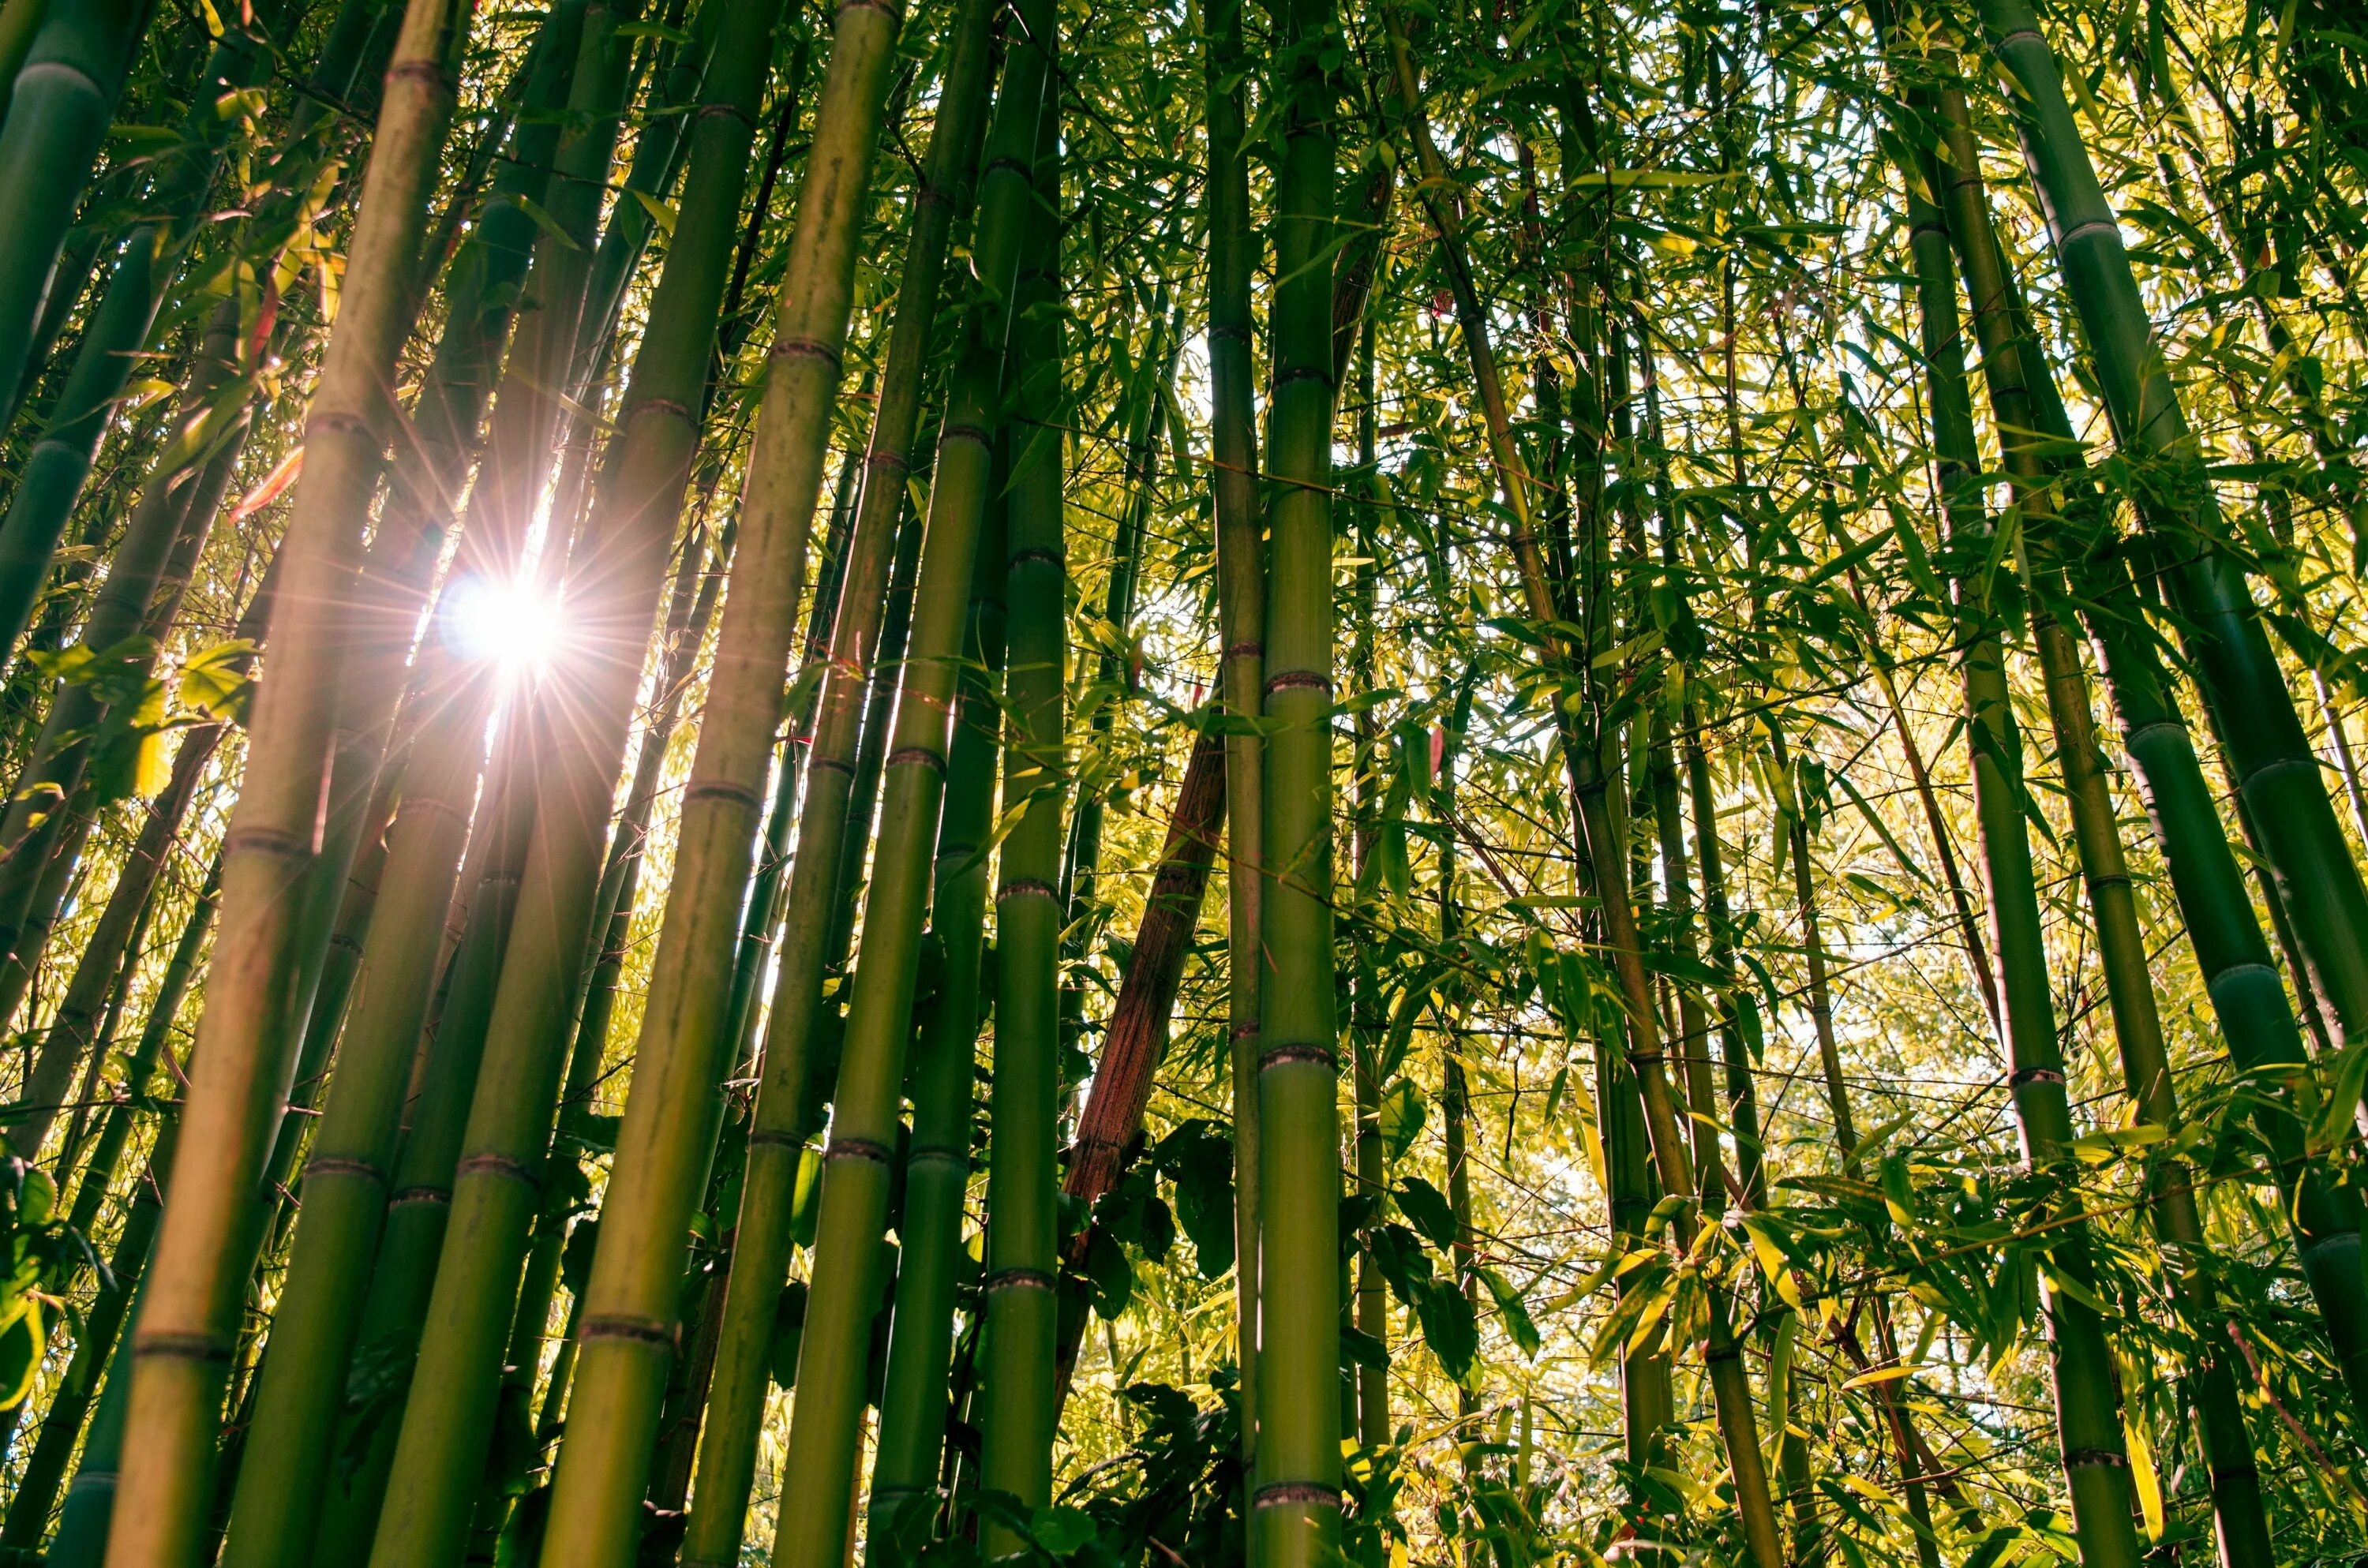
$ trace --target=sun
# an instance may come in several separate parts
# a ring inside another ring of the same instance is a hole
[[[460,657],[507,681],[536,678],[545,673],[563,649],[567,636],[558,594],[535,574],[525,573],[504,578],[468,577],[451,585],[438,612],[446,644]]]

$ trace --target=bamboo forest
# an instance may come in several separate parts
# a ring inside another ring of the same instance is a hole
[[[2355,1568],[2368,1540],[2368,12],[2336,0],[0,0],[0,1568]]]

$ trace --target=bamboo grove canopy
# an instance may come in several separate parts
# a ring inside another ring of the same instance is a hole
[[[2368,783],[2367,26],[2339,0],[0,0],[0,1562],[66,1568],[2274,1568],[2368,1552]]]

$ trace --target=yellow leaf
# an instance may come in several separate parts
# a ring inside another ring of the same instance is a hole
[[[1922,1369],[1913,1364],[1902,1362],[1870,1369],[1846,1380],[1841,1388],[1846,1390],[1896,1381],[1910,1377]]]
[[[2124,1432],[2132,1477],[2150,1540],[2160,1543],[2165,1528],[2163,1503],[2158,1475],[2140,1420],[2131,1419],[2125,1423]]]

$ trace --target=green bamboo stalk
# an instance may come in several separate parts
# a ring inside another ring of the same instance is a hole
[[[0,121],[5,121],[7,104],[13,93],[15,81],[46,17],[51,0],[9,0],[0,10]]]
[[[1244,105],[1245,59],[1241,0],[1211,0],[1205,52],[1209,277],[1207,346],[1211,378],[1212,492],[1221,641],[1220,682],[1224,718],[1227,895],[1227,1034],[1235,1153],[1236,1357],[1243,1468],[1247,1478],[1254,1470],[1257,1433],[1259,1300],[1258,1067],[1258,1063],[1260,847],[1263,745],[1256,722],[1263,703],[1265,585],[1257,443],[1251,277],[1258,256],[1251,227]]]
[[[133,1346],[133,1385],[126,1421],[142,1438],[127,1455],[108,1561],[118,1568],[181,1568],[199,1551],[211,1506],[222,1368],[239,1323],[249,1261],[260,1238],[255,1182],[271,1142],[302,1025],[283,1006],[299,941],[297,892],[315,850],[322,779],[328,762],[345,592],[389,436],[386,392],[408,324],[415,240],[451,112],[453,74],[471,19],[466,0],[411,0],[369,163],[341,303],[308,418],[307,460],[284,546],[289,560],[268,640],[282,668],[304,672],[304,679],[263,680],[255,708],[245,788],[231,826],[223,874],[222,952],[236,956],[210,973],[199,1056],[185,1119],[192,1133],[177,1149],[172,1180],[177,1200],[165,1219]]]
[[[2124,858],[2077,642],[2063,624],[2050,616],[2033,624],[2085,881],[2088,889],[2127,1088],[2144,1123],[2172,1132],[2181,1124],[2133,886]],[[2157,1234],[2171,1249],[2181,1308],[2202,1330],[2202,1349],[2192,1367],[2192,1384],[2224,1568],[2264,1568],[2273,1561],[2267,1512],[2231,1367],[2214,1331],[2224,1320],[2207,1271],[2211,1257],[2186,1161],[2163,1155],[2148,1172]]]
[[[781,710],[780,676],[796,634],[808,537],[819,494],[849,314],[855,256],[900,17],[870,0],[849,0],[840,7],[781,290],[770,369],[745,483],[738,546],[691,780],[686,792],[677,863],[589,1288],[585,1301],[568,1432],[561,1449],[541,1561],[554,1568],[630,1562],[678,1301],[689,1220],[701,1194],[715,1138],[723,1016],[768,760]]]
[[[1370,312],[1364,315],[1358,336],[1358,473],[1355,491],[1356,554],[1361,559],[1354,581],[1350,667],[1372,669],[1377,587],[1378,412],[1376,395],[1374,322]],[[1352,1158],[1356,1191],[1376,1204],[1386,1184],[1385,1153],[1380,1121],[1382,1091],[1378,1058],[1386,1017],[1376,967],[1361,943],[1351,943],[1356,949],[1350,1017],[1355,1110]],[[1374,714],[1371,706],[1357,710],[1352,766],[1355,880],[1360,888],[1370,885],[1380,805]],[[1358,1367],[1353,1375],[1358,1398],[1354,1427],[1360,1446],[1375,1452],[1391,1439],[1387,1365]],[[1358,1256],[1353,1308],[1354,1327],[1386,1349],[1388,1339],[1388,1286],[1377,1260],[1368,1252]],[[1442,846],[1441,916],[1445,926],[1452,893],[1446,884],[1452,840]]]
[[[1337,1550],[1341,1487],[1338,1197],[1341,1179],[1337,1096],[1338,1028],[1334,1000],[1331,734],[1334,642],[1330,503],[1335,376],[1330,265],[1337,172],[1335,84],[1321,55],[1338,43],[1330,0],[1294,0],[1276,11],[1279,37],[1269,92],[1281,119],[1273,231],[1276,270],[1269,328],[1273,357],[1267,520],[1272,554],[1266,585],[1265,735],[1260,808],[1260,1007],[1257,1062],[1259,1248],[1275,1264],[1259,1278],[1257,1424],[1247,1553],[1257,1568],[1305,1568]]]
[[[218,722],[191,728],[181,741],[167,784],[146,811],[140,835],[124,862],[98,921],[85,942],[73,975],[44,1035],[19,1100],[4,1122],[10,1143],[30,1153],[41,1149],[75,1074],[89,1061],[97,1040],[105,998],[137,958],[137,929],[150,907],[192,800],[227,726]]]
[[[1040,217],[1027,241],[1011,309],[1015,314],[1008,367],[1008,642],[1002,775],[1010,827],[999,853],[996,898],[998,971],[992,1082],[985,1272],[981,1286],[981,1488],[1008,1494],[1030,1510],[1051,1503],[1053,1390],[1058,1335],[1059,944],[1064,912],[1059,887],[1068,770],[1064,751],[1066,619],[1063,343],[1058,226]],[[1059,119],[1056,97],[1048,92],[1039,131],[1035,201],[1059,213]],[[1009,1527],[990,1517],[981,1523],[981,1549],[992,1559],[1026,1548]]]
[[[981,987],[985,907],[990,877],[988,850],[996,820],[1007,586],[1008,537],[998,505],[981,531],[973,574],[962,697],[949,755],[949,787],[937,850],[931,926],[944,950],[944,972],[923,1020],[913,1085],[913,1137],[906,1160],[897,1278],[867,1517],[870,1560],[883,1565],[903,1560],[918,1519],[936,1514],[935,1486],[949,1415],[950,1375],[974,1119],[976,1049],[985,1011]]]
[[[311,1558],[344,1384],[381,1229],[404,1103],[438,964],[484,759],[484,729],[503,683],[434,647],[416,699],[430,710],[412,740],[404,771],[402,801],[388,835],[389,868],[362,954],[358,999],[305,1168],[305,1197],[279,1295],[232,1510],[223,1562],[290,1568]],[[533,517],[530,493],[541,487],[554,413],[548,392],[566,369],[592,217],[612,153],[629,48],[614,31],[634,6],[596,4],[583,14],[568,134],[560,139],[549,221],[527,275],[521,323],[505,370],[486,463],[472,492],[459,571],[484,578],[508,574]]]
[[[0,528],[0,663],[22,636],[70,515],[89,477],[96,450],[148,337],[165,291],[193,237],[191,222],[216,176],[233,118],[216,112],[216,98],[252,85],[269,62],[260,32],[278,22],[278,6],[258,6],[258,31],[230,27],[210,53],[177,149],[142,204],[153,215],[124,238],[50,418],[29,450]],[[0,85],[14,78],[0,43]],[[0,30],[26,6],[0,15]]]
[[[879,1269],[923,912],[927,905],[975,549],[988,494],[994,426],[1022,237],[1037,221],[1031,173],[1040,107],[1047,95],[1053,8],[1041,0],[1022,6],[990,133],[972,250],[977,283],[939,449],[866,917],[866,937],[855,971],[819,1205],[808,1308],[798,1363],[798,1393],[782,1473],[784,1499],[850,1497],[855,1483],[858,1429],[866,1394],[864,1346],[879,1300]],[[772,1558],[785,1568],[823,1568],[843,1558],[850,1519],[833,1503],[780,1511]],[[746,1189],[740,1232],[744,1247],[758,1224],[779,1225],[778,1216],[751,1211]],[[768,1062],[768,1100],[783,1062]],[[778,1269],[750,1285],[769,1294]]]
[[[148,0],[88,0],[50,8],[13,81],[5,127],[0,127],[0,213],[12,241],[0,259],[0,392],[11,397],[30,369],[30,348],[50,282],[110,122],[133,54],[154,7]]]
[[[201,887],[157,986],[146,1022],[126,1065],[123,1097],[108,1109],[69,1212],[69,1223],[86,1236],[101,1215],[121,1155],[140,1119],[160,1109],[158,1142],[151,1151],[148,1172],[134,1187],[110,1265],[113,1280],[85,1312],[70,1364],[32,1448],[0,1530],[0,1548],[33,1550],[44,1535],[102,1381],[107,1380],[154,1233],[158,1210],[154,1182],[169,1165],[172,1118],[169,1102],[161,1107],[149,1099],[150,1086],[208,941],[217,904],[219,862]]]
[[[655,111],[645,116],[623,186],[623,197],[615,205],[594,257],[568,384],[571,397],[579,401],[595,374],[605,344],[612,337],[624,294],[656,228],[656,220],[638,196],[662,201],[681,170],[689,144],[685,131],[712,63],[725,8],[702,3],[692,18],[690,41],[674,47],[658,76]]]
[[[211,528],[226,471],[218,461],[242,429],[247,399],[233,374],[239,321],[234,301],[214,310],[178,403],[185,431],[152,463],[76,644],[103,667],[123,675],[143,674],[155,661],[154,634],[169,625],[194,556]],[[9,983],[0,990],[0,1019],[14,1014],[63,899],[59,869],[70,865],[97,804],[84,789],[110,684],[62,678],[55,681],[49,714],[0,824],[0,947],[10,958]]]
[[[951,224],[985,115],[994,9],[968,0],[960,13],[922,180],[915,198],[905,267],[831,639],[830,662],[817,702],[796,857],[791,871],[762,1074],[752,1115],[732,1266],[683,1557],[685,1564],[728,1565],[738,1562],[768,1392],[773,1323],[791,1254],[790,1220],[806,1144],[819,1120],[821,984],[837,904],[837,879],[849,827],[850,778],[905,484]]]
[[[534,826],[453,1185],[451,1209],[370,1561],[375,1568],[448,1563],[465,1543],[548,1147],[576,990],[586,968],[611,800],[697,437],[695,420],[728,267],[779,0],[731,0],[694,139],[681,210],[594,511],[575,551],[566,602],[576,636],[547,704],[552,715],[538,762]]]
[[[2143,935],[2101,757],[2097,752],[2087,682],[2077,642],[2052,611],[2044,609],[2032,622],[2033,643],[2048,692],[2050,712],[2127,1089],[2144,1122],[2172,1132],[2180,1119]],[[1932,161],[1923,175],[1943,207],[1973,312],[1997,427],[2033,557],[2044,570],[2071,541],[2056,537],[2055,467],[2030,387],[2044,371],[2033,344],[2019,331],[2007,262],[1996,238],[1964,100],[1955,86],[1944,85],[1938,95],[1948,165]],[[2218,1529],[2215,1537],[2226,1568],[2260,1567],[2271,1559],[2267,1514],[2230,1367],[2207,1327],[2192,1383]],[[2176,1253],[2180,1305],[2199,1324],[2210,1325],[2222,1316],[2214,1301],[2203,1227],[2185,1161],[2167,1156],[2154,1162],[2150,1176],[2157,1236]]]
[[[2253,1119],[2273,1156],[2305,1274],[2328,1327],[2354,1407],[2368,1408],[2368,1281],[2358,1266],[2361,1211],[2348,1190],[2329,1182],[2305,1160],[2299,1117],[2308,1118],[2317,1096],[2294,1017],[2214,806],[2216,793],[2205,779],[2137,597],[2121,562],[2102,558],[2082,564],[2080,591],[2093,602],[2086,616],[2091,642],[2122,717],[2124,738],[2190,937],[2233,1058],[2254,1083]],[[2010,319],[1990,324],[2001,343],[1998,368],[2014,374],[2024,399],[2017,422],[2038,431],[2043,453],[2059,464],[2080,447],[1983,209],[1967,202],[1963,227],[1970,239],[1987,238],[1995,291]],[[2275,881],[2262,873],[2261,887],[2274,923],[2282,919]],[[2308,1006],[2313,995],[2296,961],[2296,993]],[[2250,818],[2241,793],[2233,802],[2242,824]]]
[[[2163,553],[2165,584],[2189,631],[2190,651],[2217,720],[2236,782],[2255,821],[2318,990],[2329,1000],[2348,1041],[2368,1028],[2368,895],[2292,697],[2245,584],[2244,574],[2136,284],[2112,206],[2100,185],[2064,92],[2058,62],[2027,0],[1979,0],[1978,12],[2045,211],[2060,269],[2083,328],[2118,441],[2133,460],[2134,495]]]
[[[2001,1047],[2010,1064],[2010,1087],[2027,1161],[2063,1185],[2059,1209],[2076,1217],[2056,1230],[2053,1266],[2083,1287],[2089,1274],[2086,1223],[2077,1218],[2080,1198],[2066,1150],[2074,1134],[2055,1023],[2025,816],[2019,733],[2013,717],[1993,609],[1977,564],[1959,578],[1959,614],[1964,626],[1961,663],[1971,744],[1969,748],[1994,947],[2000,966]],[[2051,1282],[2044,1290],[2060,1449],[2084,1562],[2094,1568],[2128,1568],[2138,1561],[2130,1480],[2111,1358],[2100,1314],[2078,1297]],[[1910,184],[1907,200],[1910,246],[1917,277],[1930,408],[1941,494],[1949,509],[1952,548],[1978,564],[1989,528],[1976,487],[1980,465],[1964,372],[1953,267],[1942,218]]]

